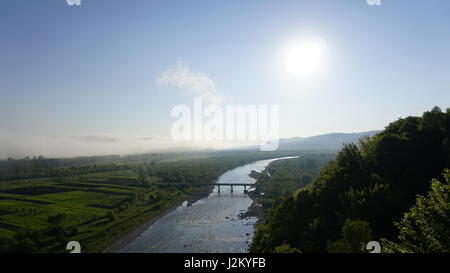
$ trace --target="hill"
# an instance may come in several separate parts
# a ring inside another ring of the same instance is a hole
[[[372,131],[363,132],[355,133],[333,133],[320,135],[304,138],[298,138],[280,139],[279,150],[337,150],[341,149],[344,144],[357,143],[360,138],[364,136],[368,136],[370,137],[380,132],[381,131]]]
[[[371,137],[364,137],[358,145],[350,144],[345,145],[334,160],[329,163],[318,177],[309,185],[284,198],[268,211],[257,229],[251,249],[254,252],[273,252],[279,249],[296,249],[305,252],[359,252],[367,240],[387,241],[404,241],[404,235],[399,236],[398,224],[394,224],[402,219],[403,215],[415,204],[417,195],[425,196],[430,191],[432,178],[445,181],[444,170],[450,168],[450,108],[445,113],[437,107],[419,117],[403,118],[391,123],[381,132]],[[435,238],[448,238],[447,230],[439,229],[439,222],[446,223],[450,217],[448,203],[441,205],[447,210],[440,210],[435,224],[431,224],[426,232],[411,232],[411,234],[426,234]],[[416,236],[410,239],[420,246],[430,245],[427,237]],[[408,246],[408,249],[420,249],[424,252],[435,250]],[[448,245],[447,240],[433,245]],[[405,223],[416,223],[410,219],[412,214]],[[418,227],[407,227],[413,230]]]

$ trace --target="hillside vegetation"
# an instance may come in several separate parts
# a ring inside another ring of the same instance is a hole
[[[417,229],[411,217],[418,217],[412,207],[416,202],[416,195],[426,195],[430,188],[432,179],[445,180],[443,176],[444,170],[450,167],[450,108],[445,113],[436,107],[419,117],[409,117],[400,119],[390,124],[381,132],[371,138],[367,137],[362,138],[358,145],[353,144],[345,145],[334,160],[330,162],[310,186],[297,190],[268,211],[259,225],[251,248],[252,252],[275,252],[281,249],[299,250],[303,252],[356,252],[363,251],[364,244],[369,240],[379,240],[384,237],[384,245],[391,247],[385,250],[398,251],[402,247],[395,247],[395,242],[400,243],[406,240],[402,230],[399,237],[398,227],[409,225],[411,229]],[[438,225],[429,225],[429,233],[434,234],[437,241],[444,237]],[[441,224],[449,217],[448,202],[444,203],[440,219]],[[419,236],[408,240],[415,240],[415,244],[427,245],[422,241],[428,238]],[[420,252],[433,252],[437,249],[423,248]],[[410,208],[412,209],[403,221],[396,225]],[[426,201],[418,201],[418,208]],[[416,250],[411,245],[406,250]],[[448,191],[448,186],[439,188]]]
[[[256,185],[259,185],[251,195],[253,199],[258,198],[265,209],[272,207],[274,203],[278,202],[280,198],[290,195],[299,188],[309,184],[318,176],[320,172],[328,162],[335,158],[336,154],[334,153],[319,153],[303,153],[297,158],[284,159],[271,162],[262,172],[258,174]]]

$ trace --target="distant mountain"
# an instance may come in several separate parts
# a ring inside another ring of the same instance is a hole
[[[364,136],[372,136],[380,132],[375,130],[373,131],[362,132],[356,133],[332,133],[321,135],[304,138],[295,137],[295,138],[284,139],[280,139],[279,148],[278,150],[338,150],[342,148],[343,144],[357,143],[360,138]]]

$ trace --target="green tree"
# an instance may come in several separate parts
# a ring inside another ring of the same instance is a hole
[[[274,249],[273,253],[302,253],[299,249],[291,247],[289,244],[285,243],[279,246]]]
[[[48,222],[50,226],[62,226],[64,225],[67,218],[67,215],[64,213],[60,213],[53,215],[49,215],[47,218],[47,222]]]
[[[146,166],[141,166],[137,168],[138,180],[141,185],[146,186],[148,185],[148,173],[145,167]]]
[[[357,220],[352,220],[346,219],[342,229],[342,234],[343,238],[338,240],[334,242],[329,242],[327,247],[327,251],[333,253],[357,253],[366,252],[365,247],[368,242],[372,240],[372,234],[371,230],[370,225],[367,221]]]
[[[115,210],[112,210],[108,212],[106,216],[107,216],[107,217],[110,221],[114,221],[116,218],[116,214]]]
[[[400,232],[398,239],[398,243],[392,242],[388,240],[383,240],[383,252],[418,253],[450,253],[450,171],[445,169],[444,174],[445,182],[441,182],[436,179],[432,180],[431,190],[427,197],[421,196],[417,196],[416,204],[412,206],[408,212],[404,214],[403,219],[398,223],[394,223]]]

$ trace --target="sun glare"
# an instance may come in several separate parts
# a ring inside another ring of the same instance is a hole
[[[284,66],[286,71],[292,76],[299,78],[306,78],[311,76],[317,73],[321,66],[323,60],[325,47],[323,41],[316,39],[309,39],[311,40],[298,41],[292,42],[286,49],[284,55]]]

